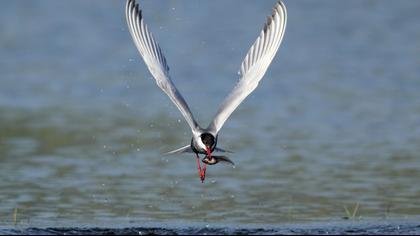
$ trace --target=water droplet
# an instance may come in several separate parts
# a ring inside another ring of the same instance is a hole
[[[176,120],[179,122],[177,123],[181,123],[181,119]]]
[[[102,147],[105,149],[108,147],[105,145]]]
[[[140,152],[140,148],[135,149],[138,151],[136,152]]]
[[[175,10],[175,7],[173,7],[172,10]]]
[[[135,60],[131,58],[130,57],[129,62],[133,62]]]
[[[232,194],[230,197],[233,199],[234,197],[235,199],[235,195]]]

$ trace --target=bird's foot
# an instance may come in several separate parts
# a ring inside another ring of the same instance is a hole
[[[203,167],[202,172],[200,174],[200,178],[202,183],[204,183],[205,178],[206,174],[206,164],[204,164]]]
[[[202,171],[199,159],[199,157],[197,154],[196,157],[198,172],[199,176],[202,182],[204,181],[203,178]]]
[[[203,165],[203,168],[201,168],[199,156],[200,155],[196,154],[196,158],[198,171],[199,176],[202,183],[204,183],[206,172],[206,164]]]

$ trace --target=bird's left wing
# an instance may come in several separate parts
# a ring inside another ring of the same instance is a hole
[[[200,129],[191,112],[186,102],[173,83],[169,75],[169,67],[159,45],[155,40],[152,33],[148,30],[147,26],[144,22],[141,11],[138,4],[136,4],[135,0],[127,0],[126,5],[126,18],[129,30],[137,48],[149,70],[155,79],[157,84],[169,97],[181,112],[184,117],[191,128],[193,133],[197,132]]]
[[[259,36],[248,52],[242,63],[240,71],[240,79],[233,90],[224,101],[218,111],[212,122],[207,129],[214,135],[218,133],[225,122],[231,114],[240,104],[258,85],[258,84],[264,75],[275,55],[282,41],[286,26],[287,18],[286,6],[284,5],[281,0],[275,4],[272,15],[268,17],[263,29]]]

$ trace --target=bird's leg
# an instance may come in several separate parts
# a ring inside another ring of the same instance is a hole
[[[196,157],[198,172],[200,178],[202,182],[204,181],[202,173],[201,164],[200,166],[200,161],[198,153],[196,153]]]
[[[206,163],[204,163],[202,171],[201,178],[202,182],[204,182],[206,175]]]
[[[201,175],[201,179],[203,183],[205,178],[206,172],[206,165],[208,164],[204,163]],[[211,155],[211,149],[207,147],[206,148],[207,156],[205,157],[209,157],[209,158],[211,161],[213,157]]]

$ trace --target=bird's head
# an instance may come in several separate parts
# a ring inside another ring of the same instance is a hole
[[[202,142],[205,146],[206,151],[208,156],[211,156],[211,153],[214,149],[216,145],[216,139],[212,134],[208,133],[202,133],[200,137]]]

